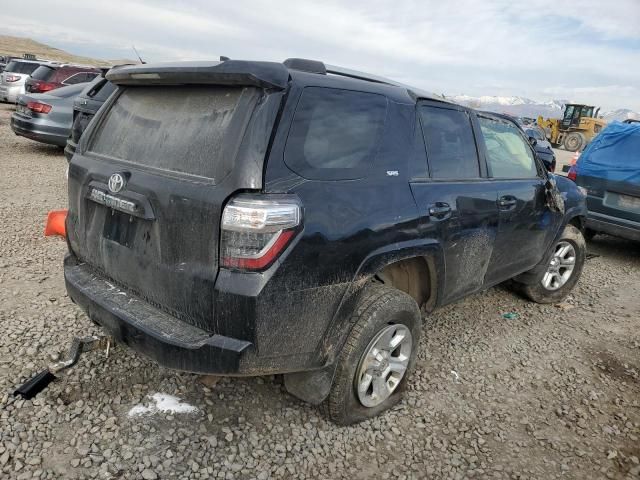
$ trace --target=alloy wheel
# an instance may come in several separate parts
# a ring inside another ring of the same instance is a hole
[[[407,370],[413,344],[411,332],[407,327],[401,324],[387,325],[372,340],[361,358],[355,379],[355,386],[359,401],[366,407],[374,407],[384,402],[398,387]]]
[[[574,247],[570,242],[562,240],[558,243],[550,260],[549,265],[542,279],[542,284],[545,289],[552,291],[558,290],[567,283],[574,271],[576,260],[576,252]]]

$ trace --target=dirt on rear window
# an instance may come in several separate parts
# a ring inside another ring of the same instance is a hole
[[[243,90],[238,87],[204,86],[152,86],[148,87],[130,87],[124,90],[110,109],[95,136],[90,147],[92,152],[151,168],[194,175],[211,179],[220,179],[230,171],[233,159],[223,154],[225,137],[233,134],[234,128],[229,128]]]

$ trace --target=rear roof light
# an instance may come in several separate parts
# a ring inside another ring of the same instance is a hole
[[[222,217],[221,228],[221,263],[223,267],[247,270],[261,270],[267,268],[278,258],[298,232],[301,225],[301,207],[296,197],[260,195],[240,195],[233,198],[225,207]]]
[[[38,113],[47,114],[51,111],[52,107],[52,106],[44,103],[38,102],[33,102],[33,101],[27,103],[27,108],[33,112]]]

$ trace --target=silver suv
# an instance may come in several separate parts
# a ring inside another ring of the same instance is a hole
[[[2,73],[0,73],[0,101],[15,103],[18,96],[25,93],[25,83],[33,71],[41,65],[47,63],[43,61],[15,59],[9,62]]]

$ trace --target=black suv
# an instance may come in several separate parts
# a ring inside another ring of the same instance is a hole
[[[75,152],[77,144],[82,134],[95,114],[117,87],[106,79],[103,74],[92,80],[74,101],[73,106],[73,117],[72,126],[64,152],[67,159],[69,162]]]
[[[83,133],[69,168],[69,209],[66,226],[69,250],[64,269],[68,295],[114,338],[165,366],[185,371],[226,375],[284,374],[286,390],[310,403],[324,403],[333,421],[344,424],[375,416],[398,401],[414,364],[421,334],[421,307],[428,311],[512,278],[534,302],[559,302],[578,281],[585,257],[585,245],[581,232],[586,211],[584,197],[572,181],[548,175],[517,126],[498,117],[477,112],[384,79],[299,58],[280,63],[235,61],[132,66],[110,71],[106,77],[118,87]]]

